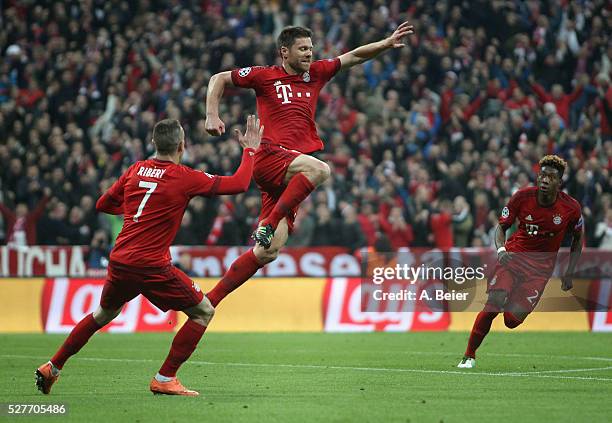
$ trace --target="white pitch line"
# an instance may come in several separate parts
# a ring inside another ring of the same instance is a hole
[[[575,376],[562,376],[548,375],[533,373],[502,373],[488,372],[448,370],[438,370],[393,368],[361,367],[343,366],[335,366],[296,364],[257,363],[215,362],[191,360],[187,363],[204,365],[236,367],[255,367],[278,368],[306,369],[329,370],[343,370],[398,373],[444,374],[476,376],[519,377],[546,378],[578,380],[599,381],[612,382],[612,378],[583,377]],[[80,357],[75,357],[76,360],[101,362],[158,362],[158,360],[146,359],[128,359],[106,358]],[[49,357],[20,355],[0,355],[0,357],[7,358],[32,359],[45,359]],[[594,370],[605,370],[609,368],[598,368]]]
[[[607,366],[609,367],[589,368],[569,369],[547,370],[539,371],[535,371],[517,372],[505,373],[505,375],[532,375],[550,373],[565,373],[580,372],[595,371],[612,370],[612,366]]]
[[[612,378],[576,377],[552,376],[542,376],[538,374],[539,372],[508,373],[498,372],[480,372],[452,370],[454,371],[418,369],[392,368],[361,367],[343,366],[305,365],[299,364],[283,364],[261,363],[220,363],[201,361],[191,361],[195,364],[235,366],[244,367],[273,367],[296,368],[326,369],[364,371],[387,372],[402,372],[417,373],[440,374],[473,375],[496,376],[521,377],[543,377],[564,379],[593,380],[612,381]],[[603,370],[612,369],[612,367],[604,367],[606,368],[584,369],[584,371],[593,370]],[[583,369],[569,369],[568,372],[577,371]],[[564,370],[557,370],[554,372],[564,372]]]
[[[505,357],[530,358],[541,358],[564,359],[578,360],[597,361],[612,362],[612,357],[575,356],[543,354],[532,354],[510,353],[497,353],[483,352],[478,356],[484,357],[488,356]],[[456,351],[452,352],[436,351],[411,351],[391,351],[394,353],[408,355],[434,355],[458,357],[462,355]],[[313,352],[313,350],[305,349],[291,349],[290,352],[303,353]],[[222,348],[214,350],[217,352],[235,352],[235,350],[226,348]]]
[[[498,356],[503,357],[522,357],[529,358],[527,357],[538,358],[547,358],[570,359],[574,360],[578,359],[582,360],[599,361],[612,362],[612,357],[601,357],[579,356],[556,355],[540,354],[531,354],[509,353],[485,353],[484,355]]]
[[[580,360],[597,361],[612,362],[612,357],[602,357],[580,356],[553,355],[545,354],[532,354],[510,353],[494,353],[487,352],[483,353],[480,353],[480,356],[515,357],[520,358],[542,358],[565,359]],[[397,353],[409,355],[429,355],[458,356],[457,352],[426,351],[398,351]]]

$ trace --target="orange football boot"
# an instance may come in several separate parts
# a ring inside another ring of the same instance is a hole
[[[179,380],[175,378],[168,382],[161,382],[154,378],[153,378],[150,384],[150,390],[155,394],[175,395],[190,396],[198,396],[199,392],[185,388],[180,382]]]
[[[48,363],[43,364],[37,369],[35,373],[36,379],[35,383],[38,389],[44,394],[49,394],[52,386],[58,379],[59,375],[54,376],[52,372],[52,366],[51,362],[46,362]]]

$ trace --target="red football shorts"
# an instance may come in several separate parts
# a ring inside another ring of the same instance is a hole
[[[302,154],[295,150],[290,150],[280,146],[267,143],[261,143],[259,149],[255,152],[254,174],[254,178],[261,192],[262,198],[262,207],[259,218],[259,222],[269,216],[286,187],[284,180],[288,167],[294,159]],[[292,232],[298,207],[297,206],[290,211],[286,219],[290,233]]]
[[[163,311],[174,310],[180,311],[195,306],[203,300],[203,294],[198,286],[185,274],[174,266],[168,266],[164,268],[141,268],[133,267],[114,262],[110,262],[108,269],[106,282],[104,286],[100,303],[101,307],[105,309],[115,310],[120,308],[127,302],[141,294]]]
[[[549,278],[541,275],[526,276],[510,270],[504,266],[498,263],[495,269],[494,275],[489,279],[487,287],[487,292],[495,290],[504,290],[507,294],[507,301],[504,308],[524,312],[532,312],[537,305],[543,293]]]

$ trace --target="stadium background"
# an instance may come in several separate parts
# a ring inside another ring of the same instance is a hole
[[[109,250],[121,227],[121,218],[95,213],[95,199],[132,163],[152,154],[151,131],[157,119],[179,118],[186,130],[187,148],[183,163],[212,173],[231,174],[241,158],[238,143],[226,136],[211,138],[204,131],[206,85],[212,73],[237,67],[278,63],[274,38],[285,25],[296,24],[313,28],[316,58],[332,57],[385,36],[403,19],[416,26],[407,46],[336,76],[321,94],[316,123],[327,147],[318,156],[332,166],[332,178],[303,204],[285,255],[265,276],[284,276],[283,280],[257,279],[231,296],[216,319],[219,330],[325,330],[330,300],[324,294],[351,272],[333,261],[356,261],[364,251],[396,251],[407,248],[481,248],[489,252],[498,212],[514,191],[533,182],[539,158],[554,152],[569,161],[563,187],[583,205],[588,249],[612,250],[612,154],[610,62],[609,5],[603,0],[587,2],[545,1],[352,2],[340,1],[267,2],[227,1],[91,1],[83,2],[2,2],[0,33],[0,211],[0,276],[38,276],[42,279],[1,279],[1,297],[16,299],[2,313],[0,331],[64,331],[95,305],[100,281],[79,278],[103,276]],[[174,249],[176,263],[193,276],[219,276],[235,256],[235,246],[247,246],[261,205],[254,184],[244,195],[211,199],[195,198],[190,204],[174,244],[188,247]],[[244,125],[244,116],[255,109],[254,95],[247,90],[227,89],[220,113],[228,128]],[[174,330],[177,316],[159,316],[140,304],[122,315],[131,330]],[[588,330],[595,317],[586,313],[573,313],[565,317],[530,317],[525,330],[557,329]],[[443,316],[440,326],[401,325],[394,330],[468,330],[474,315]],[[383,330],[403,319],[389,315],[363,323],[361,330]],[[268,302],[268,309],[256,309],[248,299],[256,295]],[[307,254],[319,254],[313,270],[302,263]],[[612,315],[601,316],[601,330],[612,330]],[[320,279],[290,279],[286,276],[316,276]],[[213,267],[204,264],[207,256],[219,262]],[[205,287],[214,280],[197,279]]]

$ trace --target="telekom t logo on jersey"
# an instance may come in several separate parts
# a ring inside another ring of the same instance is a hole
[[[276,81],[274,84],[278,98],[283,100],[281,104],[287,104],[291,103],[290,98],[293,98],[293,91],[290,84],[283,84],[279,81]],[[299,99],[303,96],[308,98],[312,95],[310,92],[301,93],[303,92],[297,92],[296,95]]]

